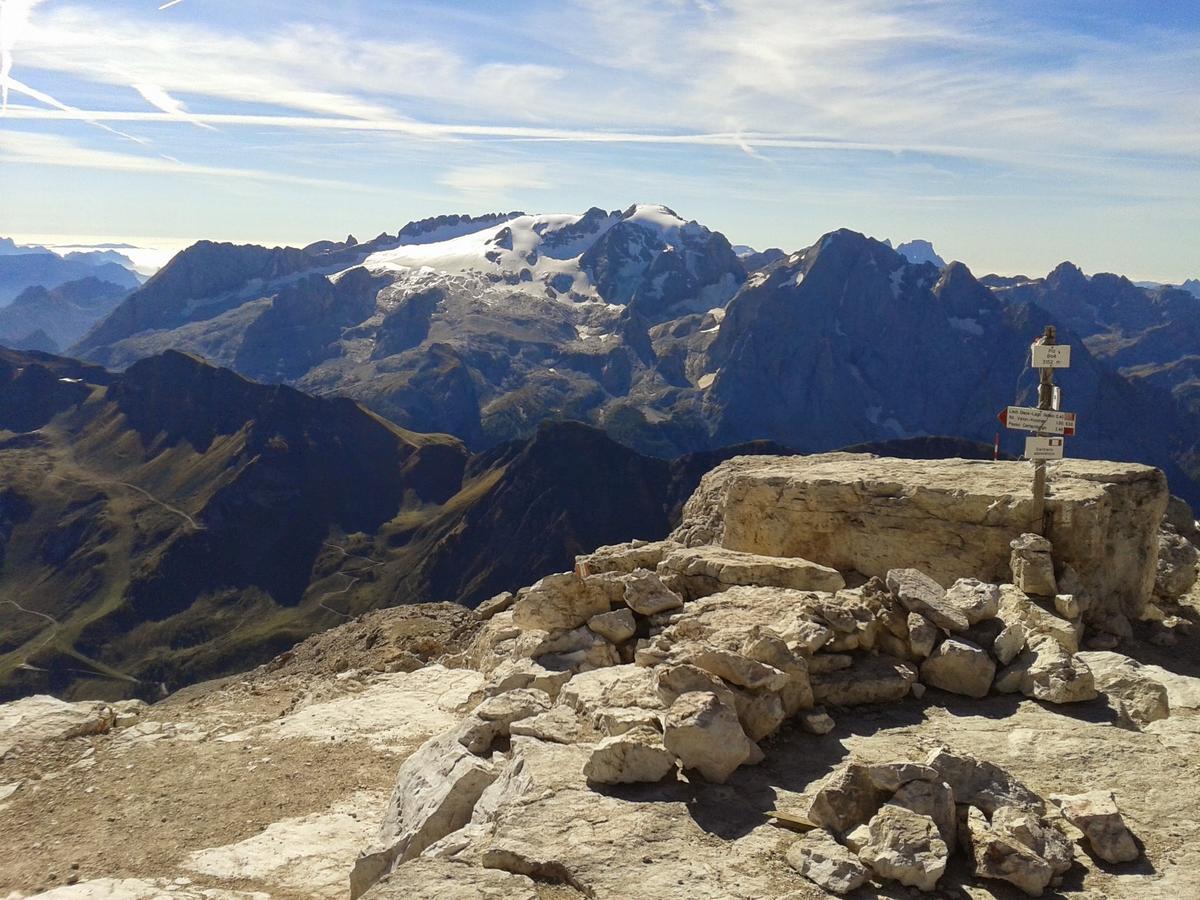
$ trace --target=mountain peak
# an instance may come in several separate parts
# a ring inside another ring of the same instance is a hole
[[[931,242],[921,239],[916,239],[897,245],[896,251],[913,263],[931,263],[940,269],[946,266],[945,260],[937,254]]]

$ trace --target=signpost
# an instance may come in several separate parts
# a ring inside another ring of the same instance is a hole
[[[1054,369],[1070,367],[1070,345],[1057,345],[1055,327],[1047,326],[1042,337],[1031,346],[1031,366],[1040,370],[1037,408],[1010,406],[1000,412],[998,418],[1007,428],[1032,432],[1025,442],[1025,457],[1034,463],[1033,497],[1034,501],[1034,515],[1033,530],[1040,534],[1045,530],[1046,460],[1063,459],[1065,436],[1074,435],[1076,430],[1076,414],[1061,411],[1061,389],[1053,383]]]
[[[1012,429],[1043,433],[1074,435],[1076,417],[1074,413],[1066,413],[1049,409],[1045,410],[1034,408],[1010,406],[997,416],[1005,426]]]

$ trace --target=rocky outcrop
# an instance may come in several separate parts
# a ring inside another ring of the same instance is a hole
[[[765,457],[729,460],[708,474],[685,508],[684,521],[672,538],[690,547],[714,543],[724,548],[779,557],[797,557],[845,571],[882,576],[892,569],[917,568],[946,588],[965,575],[996,583],[1009,578],[1011,542],[1035,527],[1029,464],[961,460],[917,461],[844,454],[825,454],[805,457]],[[1136,618],[1152,595],[1156,574],[1158,528],[1169,497],[1162,472],[1142,465],[1068,459],[1048,466],[1050,483],[1045,535],[1053,545],[1056,571],[1074,570],[1082,593],[1093,603],[1085,615],[1094,622],[1114,613]]]

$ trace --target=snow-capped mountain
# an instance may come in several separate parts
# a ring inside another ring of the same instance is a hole
[[[929,262],[941,269],[946,267],[946,262],[935,250],[931,242],[921,239],[915,239],[895,246],[896,252],[903,256],[910,262],[916,264]],[[890,242],[884,242],[890,247]]]
[[[348,395],[407,429],[455,434],[475,450],[530,437],[547,418],[587,421],[641,452],[665,456],[763,437],[812,451],[856,442],[941,434],[991,441],[997,411],[1028,390],[1027,343],[1046,324],[1071,324],[1037,306],[1040,297],[978,281],[961,263],[914,262],[889,246],[848,230],[834,231],[803,252],[762,254],[752,272],[724,236],[660,206],[636,205],[620,213],[593,208],[582,214],[496,213],[479,217],[447,216],[411,223],[393,235],[274,249],[203,242],[183,252],[82,340],[72,352],[117,369],[172,348],[195,353],[259,381],[287,383],[317,395]],[[1079,348],[1078,362],[1063,379],[1074,407],[1092,425],[1072,442],[1076,452],[1152,462],[1171,470],[1182,494],[1192,490],[1177,461],[1196,474],[1195,438],[1176,440],[1166,434],[1200,435],[1200,421],[1151,384],[1135,385]]]

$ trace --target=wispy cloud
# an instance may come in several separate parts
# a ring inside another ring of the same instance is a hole
[[[202,165],[184,162],[165,156],[150,156],[92,148],[62,136],[7,130],[0,132],[0,161],[6,163],[132,173],[151,173],[190,177],[213,177],[223,179],[243,179],[261,182],[274,182],[361,191],[362,187],[335,180],[303,177],[282,173],[234,167]]]
[[[509,162],[493,164],[453,167],[438,179],[439,183],[472,200],[487,201],[504,201],[524,192],[544,190],[552,186],[541,167]]]
[[[171,118],[191,123],[201,127],[210,129],[214,127],[189,114],[185,105],[180,101],[170,95],[161,86],[145,83],[136,83],[131,85],[147,102],[168,114]]]

